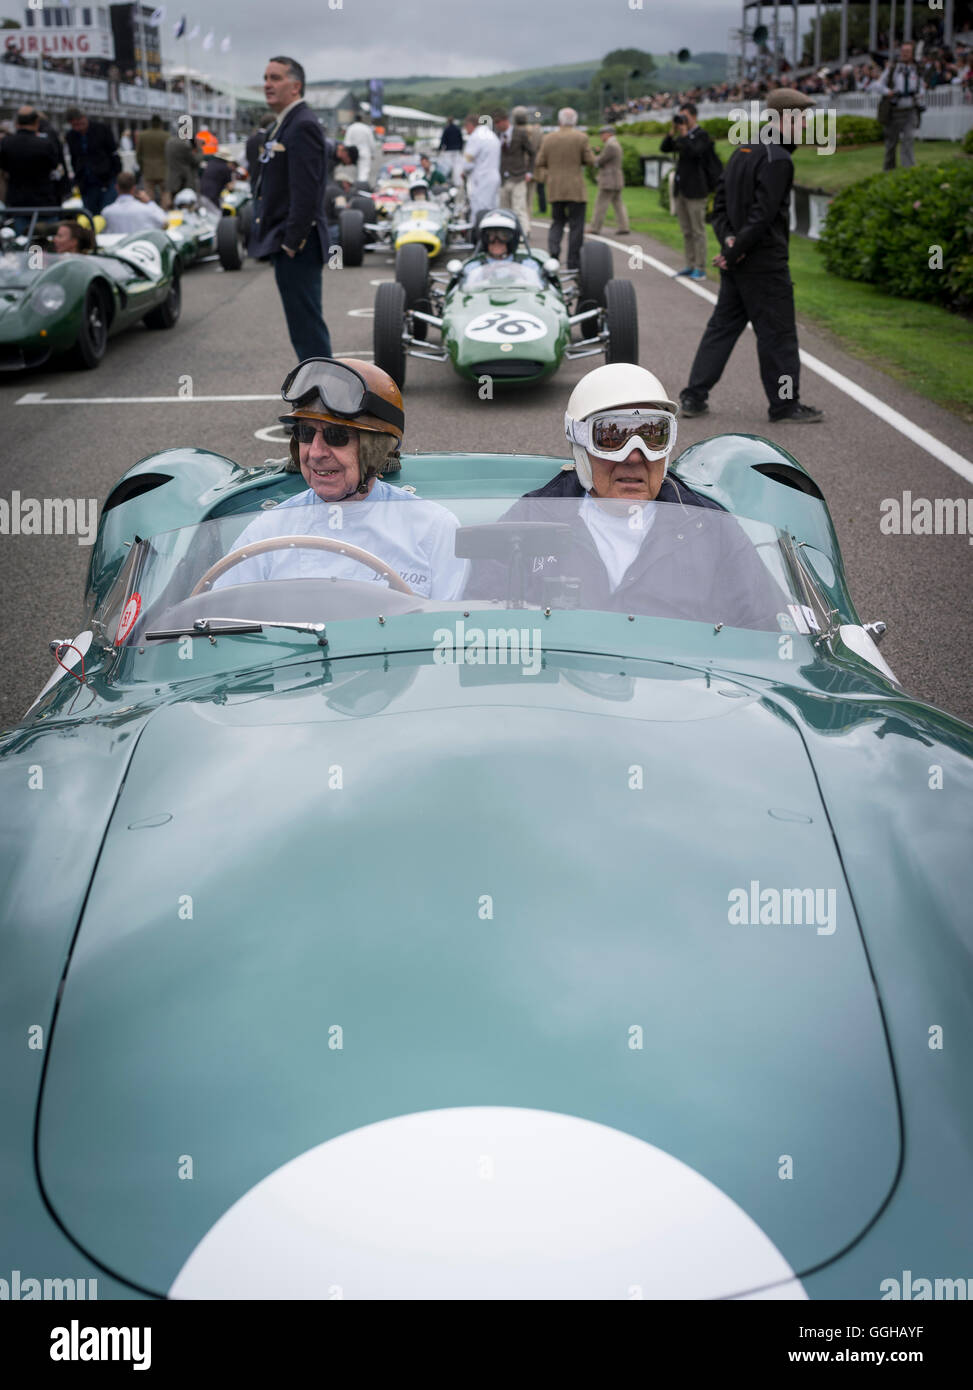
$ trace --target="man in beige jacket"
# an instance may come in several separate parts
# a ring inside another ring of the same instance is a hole
[[[536,180],[546,185],[547,198],[551,205],[552,221],[548,239],[548,254],[559,259],[565,223],[569,226],[568,240],[567,269],[576,269],[579,264],[580,250],[583,239],[587,194],[584,171],[585,166],[594,166],[595,160],[585,132],[576,129],[578,117],[576,110],[564,108],[558,112],[558,130],[545,136],[538,153],[534,174]]]
[[[153,115],[148,128],[139,132],[136,138],[136,158],[140,170],[144,188],[157,203],[161,203],[167,174],[166,150],[169,134],[160,116]]]
[[[600,233],[609,206],[614,210],[618,235],[628,235],[630,230],[627,212],[622,195],[624,185],[623,166],[623,152],[612,125],[606,124],[600,132],[604,142],[602,148],[595,158],[598,191],[589,231],[595,234]]]

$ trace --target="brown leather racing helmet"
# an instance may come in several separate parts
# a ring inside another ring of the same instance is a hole
[[[376,474],[396,472],[399,468],[398,448],[404,433],[405,418],[401,392],[390,375],[372,363],[356,359],[310,358],[299,364],[286,378],[280,390],[284,401],[292,407],[290,413],[279,417],[281,424],[292,425],[296,420],[306,419],[345,425],[359,432],[359,456],[362,490],[366,490],[369,477]],[[290,455],[295,468],[299,467],[299,445],[293,436],[290,442]]]

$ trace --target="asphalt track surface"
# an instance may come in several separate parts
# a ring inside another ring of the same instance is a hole
[[[805,366],[801,398],[827,412],[820,425],[770,425],[760,385],[753,334],[744,334],[703,418],[680,421],[677,449],[722,431],[761,434],[794,452],[822,487],[836,525],[851,591],[863,621],[883,618],[890,627],[881,651],[908,693],[973,722],[971,540],[965,535],[884,535],[879,528],[883,498],[966,498],[973,493],[973,430],[955,417],[836,349],[824,336],[801,327],[801,349],[905,418],[905,433]],[[189,444],[214,449],[248,465],[284,454],[283,444],[256,437],[278,420],[280,383],[294,362],[270,266],[249,261],[238,273],[225,273],[212,261],[185,273],[181,322],[168,333],[137,328],[111,341],[103,364],[94,373],[48,368],[1,378],[0,497],[104,499],[112,484],[135,461],[162,448]],[[17,723],[54,668],[47,643],[79,632],[88,549],[73,536],[0,536],[0,582],[4,619],[0,633],[0,728]],[[483,400],[445,364],[408,360],[405,449],[510,451],[567,456],[561,419],[574,382],[604,359],[597,357],[568,363],[544,386]],[[657,373],[674,396],[683,387],[712,303],[684,280],[670,278],[680,262],[675,252],[635,236],[627,243],[613,241],[616,273],[634,281],[639,307],[642,364]],[[370,357],[375,282],[393,277],[393,261],[383,253],[367,257],[364,267],[326,273],[323,300],[336,354]],[[949,450],[956,472],[914,441],[913,424]],[[656,263],[630,268],[629,252],[639,244]],[[532,241],[543,246],[547,227],[538,221]],[[178,396],[190,376],[194,399]]]

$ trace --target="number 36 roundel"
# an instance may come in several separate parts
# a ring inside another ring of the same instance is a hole
[[[479,315],[470,321],[465,328],[465,336],[480,342],[520,343],[533,341],[547,336],[549,329],[543,321],[533,315],[517,310],[494,309]]]

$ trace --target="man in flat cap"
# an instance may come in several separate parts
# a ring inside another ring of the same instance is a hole
[[[708,412],[707,396],[720,378],[736,342],[749,320],[756,334],[760,374],[767,397],[770,421],[812,423],[823,419],[823,412],[799,401],[800,365],[792,283],[788,265],[789,237],[789,202],[794,173],[791,151],[801,139],[804,109],[815,106],[813,100],[794,89],[780,88],[770,93],[765,101],[770,122],[758,131],[750,129],[749,138],[734,151],[716,191],[712,224],[722,248],[714,263],[721,269],[721,292],[696,354],[688,384],[680,396],[682,414],[688,418]]]

